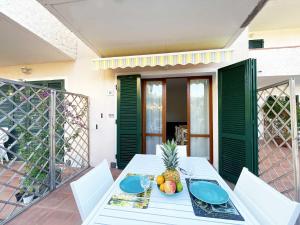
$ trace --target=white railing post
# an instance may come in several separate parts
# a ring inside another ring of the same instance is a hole
[[[55,158],[55,146],[56,148],[55,139],[55,123],[56,117],[55,119],[56,109],[56,91],[52,90],[51,91],[50,99],[49,116],[49,142],[50,146],[49,163],[49,167],[50,187],[50,191],[54,190],[56,187],[56,177]]]
[[[295,82],[294,78],[289,79],[290,95],[290,100],[291,120],[291,127],[292,147],[293,164],[294,170],[294,177],[295,183],[296,199],[298,201],[300,201],[300,180],[299,165],[298,146],[298,135],[297,116],[297,107],[295,91]]]

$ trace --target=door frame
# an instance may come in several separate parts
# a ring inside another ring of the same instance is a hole
[[[187,77],[187,127],[188,131],[187,136],[188,140],[187,145],[187,153],[189,157],[191,153],[190,148],[190,141],[191,137],[198,137],[209,138],[209,152],[210,156],[209,161],[212,165],[213,163],[213,104],[212,85],[212,76],[196,76],[192,77]],[[192,80],[200,80],[198,79],[209,80],[209,134],[191,134],[190,131],[190,82]]]
[[[164,78],[152,78],[150,79],[142,79],[142,154],[146,154],[146,137],[149,136],[157,136],[162,137],[162,142],[166,142],[166,99],[167,101],[166,94],[166,79]],[[163,93],[162,100],[162,134],[146,133],[146,86],[147,81],[161,81],[162,83],[162,95]]]
[[[190,131],[190,100],[189,96],[190,92],[189,83],[190,85],[190,80],[195,79],[209,79],[209,134],[203,135],[195,135],[195,137],[204,137],[209,138],[210,150],[209,148],[210,156],[209,162],[212,164],[213,162],[213,105],[212,82],[212,75],[208,76],[184,76],[160,78],[148,78],[142,79],[142,144],[142,154],[146,154],[146,136],[162,136],[162,142],[166,142],[166,110],[167,112],[166,104],[167,100],[166,91],[166,79],[177,79],[184,78],[186,79],[187,93],[187,127],[188,131],[187,138],[188,139],[187,144],[187,155],[190,156],[190,136],[191,138]],[[163,81],[163,99],[162,103],[163,107],[162,114],[162,135],[152,134],[149,135],[145,133],[146,127],[146,91],[145,87],[147,81]]]

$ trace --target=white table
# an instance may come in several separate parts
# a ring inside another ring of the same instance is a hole
[[[140,209],[117,206],[111,206],[107,204],[113,194],[119,191],[119,182],[129,173],[133,173],[153,175],[160,175],[165,169],[160,157],[153,155],[135,155],[116,181],[99,202],[95,208],[84,222],[83,225],[97,225],[101,224],[112,225],[128,225],[159,224],[165,224],[188,225],[196,224],[198,225],[205,224],[209,225],[232,224],[249,224],[253,225],[258,224],[249,212],[243,205],[222,178],[218,174],[214,168],[210,165],[206,159],[193,157],[183,158],[180,159],[180,166],[184,168],[188,164],[193,165],[194,168],[195,178],[212,179],[217,180],[222,187],[226,190],[235,205],[245,219],[245,222],[213,219],[195,216],[193,210],[185,181],[183,182],[184,190],[176,196],[166,196],[159,192],[158,188],[154,186],[151,194],[149,206],[147,209]],[[182,174],[180,179],[184,180],[184,176]]]

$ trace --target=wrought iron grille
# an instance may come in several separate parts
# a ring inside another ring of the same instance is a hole
[[[82,95],[45,88],[25,83],[0,79],[0,190],[0,224],[3,224],[36,201],[43,197],[56,188],[87,168],[89,167],[89,144],[88,121],[88,98]]]
[[[265,87],[258,90],[258,140],[259,148],[258,157],[259,177],[276,189],[291,199],[295,200],[299,200],[299,163],[297,135],[297,117],[296,113],[295,86],[294,80],[292,78],[290,81],[286,81]]]

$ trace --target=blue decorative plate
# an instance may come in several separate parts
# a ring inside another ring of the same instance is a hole
[[[197,182],[192,182],[190,185],[190,192],[191,192],[193,196],[200,200],[209,204],[213,204],[217,205],[226,203],[229,199],[229,197],[226,191],[218,185],[210,182],[202,181],[195,181]]]
[[[121,181],[119,185],[120,189],[125,192],[128,193],[133,194],[137,194],[145,192],[143,191],[145,190],[141,187],[140,180],[141,178],[142,177],[134,175],[136,176],[128,176]]]

